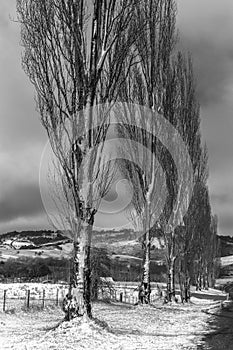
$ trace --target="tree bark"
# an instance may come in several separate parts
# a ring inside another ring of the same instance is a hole
[[[175,296],[175,257],[174,257],[170,259],[168,269],[168,274],[167,289],[167,293],[168,301],[172,301],[172,297],[173,299]]]
[[[176,258],[175,253],[175,231],[171,232],[171,239],[168,256],[168,271],[167,290],[167,295],[168,301],[172,301],[173,298],[175,298],[175,262]]]
[[[191,295],[190,294],[190,279],[186,274],[185,278],[184,293],[184,298],[185,302],[189,302],[190,300]]]
[[[144,255],[143,264],[143,268],[142,279],[139,291],[139,299],[141,302],[142,303],[146,303],[146,304],[150,303],[150,295],[151,291],[150,280],[150,238],[150,231],[146,232],[145,243]]]
[[[71,294],[75,297],[78,307],[78,315],[83,316],[87,316],[88,318],[92,318],[91,305],[91,278],[90,259],[91,237],[92,230],[92,226],[85,222],[82,222],[80,232],[80,236],[79,241],[74,243],[74,265],[75,263],[74,272],[74,287]]]
[[[185,291],[183,282],[182,277],[180,272],[179,274],[179,279],[180,293],[181,303],[183,303],[185,299]]]

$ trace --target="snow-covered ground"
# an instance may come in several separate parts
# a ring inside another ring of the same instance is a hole
[[[221,265],[222,267],[227,266],[233,264],[233,255],[231,255],[227,256],[221,257]]]
[[[224,335],[225,342],[232,344],[232,335],[233,325],[231,312],[227,313],[227,318],[215,316],[220,312],[219,303],[208,300],[200,300],[193,298],[192,304],[186,305],[179,304],[171,305],[162,305],[161,301],[157,301],[153,306],[135,306],[118,303],[96,303],[93,307],[93,313],[96,320],[84,323],[78,318],[72,322],[65,322],[61,323],[63,316],[62,312],[58,308],[41,311],[20,312],[16,314],[6,314],[0,313],[0,323],[1,327],[0,338],[0,346],[1,350],[13,349],[18,350],[70,350],[74,349],[103,350],[143,350],[147,349],[154,350],[177,350],[212,349],[216,350],[233,349],[229,347],[220,347],[219,345],[223,338],[221,327],[218,323],[219,319],[224,321],[225,333],[227,326],[230,331]],[[217,337],[216,343],[219,347],[215,347],[215,337]]]

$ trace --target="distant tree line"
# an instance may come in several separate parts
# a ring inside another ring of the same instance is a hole
[[[0,273],[1,283],[8,279],[18,279],[19,281],[26,282],[35,281],[39,278],[51,274],[51,270],[49,266],[51,263],[51,259],[33,258],[20,257],[16,259],[12,258],[8,259],[5,263],[0,265]]]
[[[54,258],[43,258],[39,257],[35,258],[27,257],[20,257],[16,259],[10,258],[5,262],[0,264],[0,282],[36,282],[47,281],[51,283],[63,282],[70,283],[70,279],[72,279],[73,273],[72,274],[73,265],[72,260],[64,258],[60,259]],[[99,290],[112,287],[108,283],[104,281],[104,277],[109,277],[111,273],[112,264],[106,249],[92,248],[91,253],[91,295],[92,299],[97,299]]]

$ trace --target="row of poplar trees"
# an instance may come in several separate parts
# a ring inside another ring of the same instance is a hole
[[[150,258],[151,240],[154,233],[163,239],[166,249],[166,258],[168,270],[168,294],[170,298],[175,292],[175,274],[179,279],[184,299],[188,300],[190,283],[194,281],[199,288],[207,285],[214,279],[216,244],[216,219],[211,216],[207,183],[207,154],[201,143],[199,106],[196,98],[191,59],[177,50],[176,15],[176,4],[174,0],[61,0],[17,0],[18,21],[21,25],[21,41],[23,48],[22,66],[35,88],[37,106],[42,124],[46,131],[58,165],[61,189],[66,202],[64,216],[74,241],[74,283],[72,291],[77,297],[80,314],[92,318],[90,284],[91,280],[90,261],[92,232],[96,214],[102,199],[108,191],[115,176],[116,161],[107,161],[104,148],[111,123],[109,115],[110,109],[118,105],[118,126],[115,131],[119,137],[136,141],[150,150],[138,167],[137,152],[130,156],[131,162],[122,157],[117,166],[132,185],[133,198],[129,212],[132,222],[143,231],[144,260],[141,287],[146,302],[150,299]],[[176,129],[188,151],[192,168],[192,180],[185,165],[185,153],[176,154],[175,165],[168,150],[174,140],[169,139],[169,133],[165,136],[167,149],[160,141],[163,130],[155,117],[160,115]],[[139,109],[140,128],[133,123],[131,105],[139,105],[152,111],[150,132],[143,127],[145,113]],[[156,215],[166,186],[167,192],[164,209],[161,215]],[[166,180],[160,187],[156,175],[161,171],[158,162],[162,165]],[[123,113],[119,103],[123,104],[127,111]],[[180,170],[177,184],[177,165]],[[189,187],[188,181],[194,182]],[[128,152],[134,151],[129,147]]]

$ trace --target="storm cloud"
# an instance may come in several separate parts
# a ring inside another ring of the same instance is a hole
[[[206,142],[209,150],[209,162],[210,174],[208,182],[211,196],[212,211],[219,216],[219,234],[233,234],[233,195],[233,136],[233,120],[232,116],[233,106],[233,12],[233,3],[229,0],[216,1],[210,0],[178,0],[178,12],[177,23],[180,39],[179,47],[192,54],[197,87],[198,96],[201,106],[202,128],[203,143]],[[9,230],[27,229],[48,227],[48,220],[40,198],[39,185],[39,169],[41,157],[46,141],[46,135],[40,123],[38,114],[35,110],[34,89],[22,70],[21,63],[20,28],[11,18],[16,18],[15,9],[15,0],[0,1],[0,107],[0,233]],[[117,194],[114,189],[105,200],[111,201],[116,199]],[[125,220],[119,216],[115,219],[120,222]],[[112,217],[106,225],[111,224]],[[99,220],[104,220],[100,215]]]
[[[42,202],[40,198],[40,194],[39,185],[33,184],[19,184],[16,188],[12,188],[7,192],[7,196],[0,199],[0,219],[2,222],[10,220],[16,219],[22,216],[26,217],[40,214],[43,210],[43,206]]]
[[[233,27],[233,3],[228,0],[224,0],[220,2],[208,0],[180,0],[178,3],[178,18],[177,23],[179,30],[180,41],[179,45],[182,50],[189,51],[192,55],[198,97],[201,107],[202,129],[203,143],[206,142],[209,152],[209,178],[208,182],[211,196],[212,212],[218,215],[219,219],[219,234],[233,234],[232,210],[233,206],[233,184],[232,180],[233,176],[233,140],[232,136],[233,128],[233,120],[232,116],[233,104],[232,94],[233,92],[233,39],[232,35]]]
[[[187,1],[182,0],[178,2],[178,24],[180,36],[180,45],[186,51],[191,52],[193,59],[197,85],[198,89],[198,96],[202,106],[218,102],[222,102],[228,90],[232,85],[233,81],[233,71],[232,67],[233,61],[233,39],[232,34],[233,24],[233,3],[227,0],[219,2],[208,0]]]

